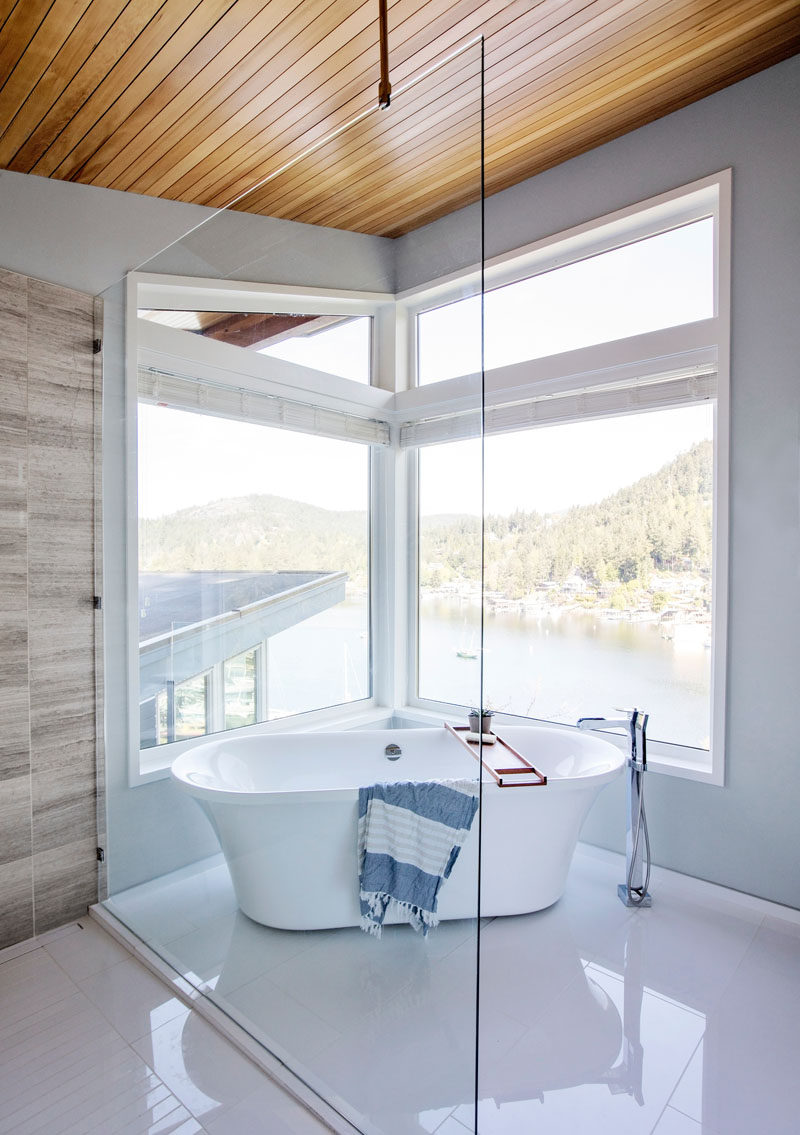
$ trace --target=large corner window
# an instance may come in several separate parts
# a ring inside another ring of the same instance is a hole
[[[713,407],[706,401],[691,406],[577,422],[485,437],[484,646],[484,699],[495,711],[572,725],[595,706],[604,712],[622,701],[648,709],[651,737],[704,751],[710,745],[712,588]],[[480,591],[473,586],[480,567],[463,556],[465,530],[478,530],[479,518],[466,511],[456,495],[474,474],[476,442],[463,441],[423,449],[420,456],[421,535],[419,565],[419,696],[436,701],[459,701],[467,671],[478,666],[477,628]]]
[[[572,726],[581,715],[613,715],[617,707],[636,705],[650,713],[651,761],[662,770],[720,782],[724,717],[727,401],[727,315],[725,177],[591,228],[488,270],[485,303],[485,404],[482,412],[446,412],[447,396],[463,390],[463,376],[474,372],[480,326],[480,297],[415,301],[419,410],[401,429],[401,443],[417,451],[419,531],[416,579],[416,704],[422,709],[460,703],[483,658],[483,703],[500,713]],[[474,553],[481,515],[472,505],[483,444],[482,592],[475,582],[482,571]]]
[[[315,297],[304,313],[303,297],[219,284],[207,298],[193,281],[132,278],[130,315],[135,349],[138,505],[131,542],[137,545],[135,651],[138,688],[133,747],[140,757],[131,777],[159,775],[184,745],[217,734],[355,706],[372,699],[371,496],[373,450],[389,447],[389,427],[382,410],[390,395],[371,386],[373,304],[352,296]]]
[[[131,437],[139,488],[137,513],[128,519],[131,581],[130,672],[138,676],[131,718],[132,782],[161,774],[181,748],[226,730],[283,728],[409,707],[442,715],[480,700],[501,715],[568,725],[633,704],[650,713],[649,762],[670,773],[722,784],[725,711],[730,181],[723,173],[553,237],[398,297],[147,276],[132,278],[129,294],[131,421],[138,415],[139,441]],[[407,350],[389,349],[407,327]],[[410,374],[395,373],[397,358],[409,359]]]
[[[139,403],[139,666],[141,746],[147,748],[370,697],[369,635],[369,450],[361,445],[197,413]]]

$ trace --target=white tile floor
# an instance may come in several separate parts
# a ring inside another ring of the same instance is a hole
[[[580,846],[563,900],[545,913],[487,921],[481,933],[481,993],[478,1131],[485,1135],[796,1135],[800,1126],[800,914],[656,868],[651,910],[628,910],[616,899],[616,884],[622,876],[622,858]],[[180,971],[367,1131],[384,1135],[457,1135],[473,1130],[474,979],[476,950],[474,923],[443,923],[425,942],[406,927],[387,928],[380,943],[355,929],[314,932],[277,931],[256,925],[237,911],[225,864],[217,858],[115,897],[111,907]],[[174,1020],[161,1028],[177,1032],[181,1022]]]
[[[664,871],[653,872],[651,910],[629,911],[615,897],[621,858],[581,847],[563,900],[547,912],[486,922],[481,937],[479,1133],[487,1135],[797,1135],[800,1126],[800,914]],[[474,925],[444,922],[425,942],[406,927],[387,928],[380,942],[354,929],[298,933],[260,928],[236,911],[225,866],[217,859],[115,897],[111,907],[187,976],[372,1135],[458,1135],[473,1130]],[[0,1099],[6,1086],[14,1109],[1,1108],[0,1133],[208,1131],[212,1135],[322,1131],[321,1127],[115,945],[91,928],[55,939],[32,954],[0,962]]]
[[[0,953],[0,1135],[196,1135],[247,1135],[252,1132],[280,1135],[322,1135],[328,1130],[224,1039],[104,931],[87,919],[30,943]]]

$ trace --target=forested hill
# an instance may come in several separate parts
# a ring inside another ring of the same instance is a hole
[[[711,442],[701,442],[657,472],[643,478],[598,503],[548,515],[524,511],[486,517],[486,588],[514,598],[527,594],[542,582],[562,583],[575,571],[589,583],[644,581],[654,571],[706,573],[710,568],[712,476]],[[148,521],[142,526],[141,559],[143,571],[221,570],[346,570],[357,587],[366,584],[366,516],[364,512],[328,510],[278,496],[255,495],[221,500]],[[480,560],[480,524],[476,517],[447,515],[422,521],[422,585],[437,586],[459,579],[478,579]]]
[[[527,595],[541,582],[561,584],[574,572],[591,584],[645,580],[654,571],[705,573],[711,568],[712,448],[710,440],[696,445],[657,472],[644,477],[595,504],[575,507],[558,514],[519,511],[508,515],[488,515],[486,519],[485,586],[488,591],[498,591],[512,599]],[[447,517],[423,523],[423,583],[434,587],[459,575],[477,578],[479,561],[478,520]]]
[[[271,495],[251,495],[222,499],[205,505],[184,509],[140,524],[140,560],[143,571],[248,570],[347,571],[354,583],[365,585],[367,565],[367,518],[365,512],[328,510],[298,501]]]

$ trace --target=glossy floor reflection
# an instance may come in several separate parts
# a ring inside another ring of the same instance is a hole
[[[0,953],[0,1135],[246,1135],[323,1135],[328,1129],[237,1050],[103,930],[87,919]]]
[[[800,914],[671,873],[655,870],[651,910],[628,910],[615,897],[622,859],[610,854],[580,847],[564,898],[547,912],[486,922],[481,933],[481,990],[478,1128],[480,1135],[575,1135],[795,1135],[800,1114]],[[116,897],[109,906],[176,967],[369,1133],[458,1135],[474,1129],[473,1079],[475,924],[443,923],[425,942],[406,927],[387,928],[380,943],[357,930],[286,932],[259,927],[237,911],[224,865],[218,858]]]

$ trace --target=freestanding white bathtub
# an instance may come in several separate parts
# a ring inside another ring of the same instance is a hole
[[[477,777],[478,763],[459,741],[442,728],[253,735],[205,742],[179,756],[171,767],[174,783],[200,803],[218,834],[241,910],[256,922],[283,929],[321,929],[359,924],[356,839],[358,788],[378,782]],[[534,726],[502,728],[502,736],[549,778],[546,787],[499,787],[487,772],[483,772],[482,809],[440,894],[438,914],[443,920],[477,916],[478,819],[481,823],[481,916],[522,914],[548,907],[562,896],[581,825],[600,789],[623,771],[625,754],[607,741],[574,731]],[[398,744],[403,754],[393,762],[384,753],[389,744]],[[497,746],[484,750],[490,759]]]

